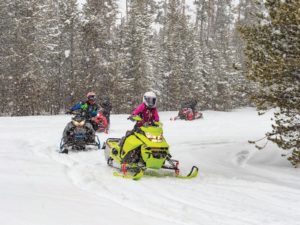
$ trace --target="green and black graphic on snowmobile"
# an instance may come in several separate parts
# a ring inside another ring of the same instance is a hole
[[[117,168],[121,171],[119,172],[114,172],[115,176],[137,180],[144,176],[148,172],[145,170],[157,170],[161,169],[175,171],[172,174],[178,178],[192,178],[197,176],[198,172],[198,168],[194,165],[187,176],[180,175],[179,165],[179,161],[172,159],[169,150],[169,146],[163,135],[162,123],[157,122],[148,126],[145,125],[139,128],[136,128],[125,140],[122,148],[120,147],[121,139],[119,138],[111,138],[107,139],[103,147],[105,150],[105,157],[109,166]],[[132,121],[140,121],[141,119],[139,115],[134,117],[130,117]]]

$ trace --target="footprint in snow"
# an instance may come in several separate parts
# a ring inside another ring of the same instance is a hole
[[[234,160],[236,164],[241,166],[245,164],[249,158],[250,154],[251,153],[247,150],[243,150],[243,151],[238,152],[235,156]]]

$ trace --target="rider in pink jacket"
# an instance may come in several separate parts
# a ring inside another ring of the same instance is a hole
[[[139,127],[143,126],[146,123],[151,124],[151,123],[156,121],[157,122],[159,121],[159,117],[158,112],[156,106],[156,96],[154,92],[146,92],[143,97],[143,103],[142,103],[133,111],[132,115],[137,115],[141,116],[142,120],[143,121],[138,122],[137,125]]]
[[[135,132],[136,128],[140,127],[147,123],[150,125],[154,122],[158,122],[159,118],[158,113],[156,107],[156,97],[155,93],[151,92],[146,92],[143,97],[143,103],[138,106],[132,113],[132,117],[133,116],[139,115],[142,119],[141,121],[137,122],[132,131],[127,131],[125,136],[120,140],[120,148],[123,149],[123,146],[125,142],[126,138],[133,134]]]

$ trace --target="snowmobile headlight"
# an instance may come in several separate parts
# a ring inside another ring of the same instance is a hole
[[[79,121],[79,126],[84,126],[85,125],[85,121],[84,120],[80,122]]]
[[[77,126],[75,127],[80,126],[80,127],[84,126],[85,122],[84,120],[79,122],[74,120],[72,121],[74,125],[75,126]]]
[[[157,136],[150,134],[152,133],[146,132],[145,131],[145,135],[150,141],[155,142],[162,142],[163,137],[162,134],[161,134]]]
[[[149,139],[152,139],[154,137],[151,133],[147,132],[145,132],[145,136]]]
[[[75,126],[79,126],[79,122],[78,122],[74,120],[72,120],[73,125]]]

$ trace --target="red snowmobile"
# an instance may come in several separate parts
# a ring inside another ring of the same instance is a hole
[[[96,117],[95,117],[92,119],[93,121],[97,126],[97,130],[95,131],[100,132],[108,133],[109,125],[106,118],[100,110],[99,112]]]
[[[183,108],[179,111],[178,116],[177,116],[173,118],[170,119],[173,120],[179,120],[177,119],[185,120],[189,120],[189,121],[197,119],[203,118],[203,114],[201,112],[197,111],[193,112],[194,111],[190,108]]]

